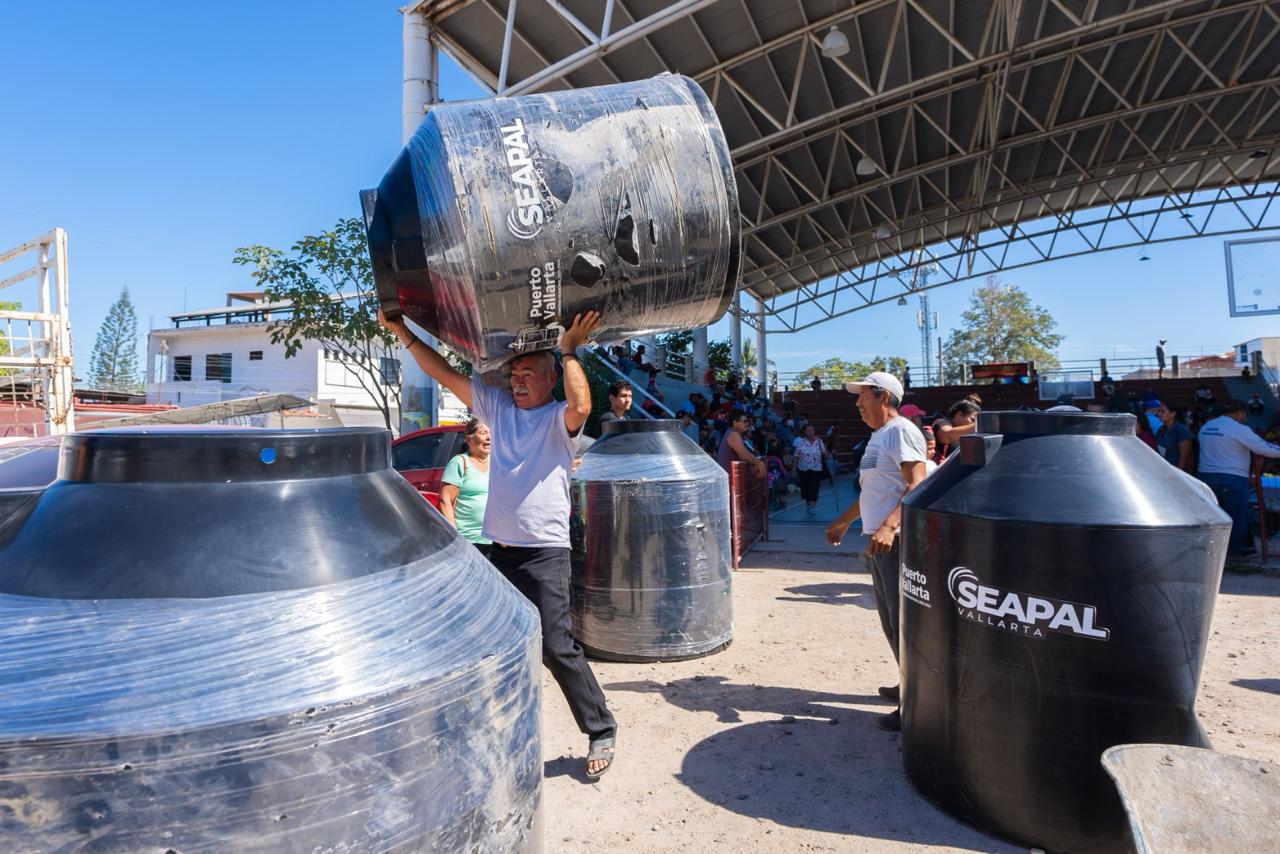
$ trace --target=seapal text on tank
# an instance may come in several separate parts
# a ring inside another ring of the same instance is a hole
[[[948,575],[948,589],[962,618],[999,630],[1030,637],[1043,638],[1046,630],[1104,641],[1109,638],[1110,630],[1096,625],[1097,607],[1044,597],[1039,597],[983,585],[973,571],[965,567],[954,567]]]
[[[500,127],[516,203],[507,218],[508,227],[513,236],[522,239],[531,239],[539,234],[545,222],[545,217],[536,168],[532,156],[523,120],[517,117],[512,119],[511,123]]]

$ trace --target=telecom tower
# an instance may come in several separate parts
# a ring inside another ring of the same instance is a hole
[[[920,307],[917,316],[917,325],[921,332],[921,352],[923,372],[922,385],[932,385],[935,370],[933,350],[934,333],[938,326],[938,314],[930,310],[927,288],[928,277],[937,272],[937,265],[932,263],[927,264],[919,263],[924,254],[917,252],[912,257],[916,263],[912,270],[910,290],[919,293]],[[940,369],[937,378],[938,383],[943,382]]]

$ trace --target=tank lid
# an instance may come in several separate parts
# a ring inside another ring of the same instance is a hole
[[[145,483],[274,481],[354,475],[386,469],[390,464],[389,432],[381,428],[359,427],[332,429],[283,430],[161,427],[111,429],[73,434],[63,440],[58,471],[59,480],[83,483]]]
[[[977,421],[977,432],[1007,435],[1074,435],[1127,436],[1135,434],[1135,416],[1128,414],[1071,412],[1009,411],[980,412]]]
[[[602,436],[620,433],[681,432],[681,425],[678,420],[668,419],[630,419],[605,422],[602,426]]]

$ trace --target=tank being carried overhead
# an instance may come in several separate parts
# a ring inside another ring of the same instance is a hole
[[[385,430],[160,430],[76,433],[63,439],[58,480],[44,489],[8,490],[0,512],[0,765],[5,850],[182,851],[540,850],[539,799],[542,768],[539,729],[540,645],[536,612],[390,466],[389,435]]]
[[[964,820],[1049,851],[1126,850],[1132,847],[1122,804],[1100,761],[1104,750],[1123,743],[1207,744],[1193,706],[1231,524],[1204,485],[1174,468],[1134,436],[1134,416],[1080,413],[996,412],[979,415],[977,435],[962,438],[958,451],[905,500],[903,516],[901,651],[903,755],[907,774],[921,792]]]
[[[711,103],[699,85],[686,77],[665,74],[650,80],[543,94],[434,105],[378,187],[362,194],[373,273],[382,310],[390,317],[402,312],[484,371],[518,352],[552,348],[575,314],[593,309],[603,313],[597,338],[605,341],[666,330],[696,328],[716,321],[728,307],[739,279],[741,230],[736,185],[728,148]]]
[[[571,607],[574,635],[589,653],[601,658],[624,661],[678,660],[706,655],[725,647],[732,639],[731,559],[728,477],[716,462],[680,431],[678,421],[625,420],[605,423],[603,435],[584,456],[573,478],[571,529],[572,556]]]

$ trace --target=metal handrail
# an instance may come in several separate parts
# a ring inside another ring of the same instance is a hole
[[[676,417],[674,412],[663,403],[652,396],[631,377],[625,374],[615,366],[601,345],[597,345],[589,351],[595,356],[598,362],[602,364],[615,375],[629,384],[633,390],[633,394],[637,393],[650,401],[672,418]],[[637,407],[649,420],[656,420],[653,415],[641,407]]]

